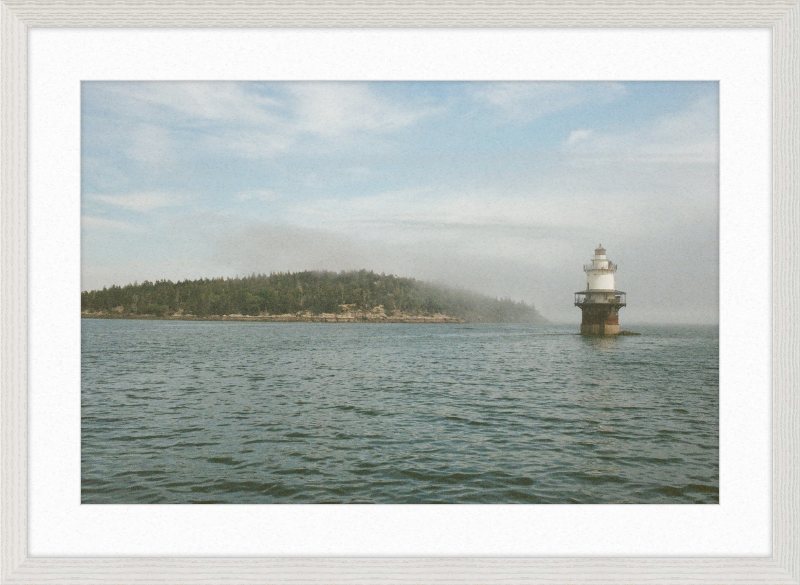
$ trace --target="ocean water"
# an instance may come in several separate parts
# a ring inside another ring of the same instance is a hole
[[[83,319],[82,324],[82,503],[719,503],[718,404],[718,331],[716,327],[629,327],[642,333],[641,337],[587,338],[575,334],[577,327],[494,324],[336,324],[149,321]]]

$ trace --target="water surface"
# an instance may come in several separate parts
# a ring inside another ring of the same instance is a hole
[[[107,320],[83,319],[82,324],[82,503],[718,503],[718,336],[716,327],[638,327],[641,337],[585,338],[575,334],[576,326],[268,323]]]

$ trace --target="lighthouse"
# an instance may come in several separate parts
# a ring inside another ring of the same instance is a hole
[[[620,331],[618,316],[619,309],[626,306],[626,293],[615,289],[615,273],[618,267],[607,258],[605,249],[600,245],[595,250],[595,254],[590,263],[585,265],[583,269],[586,274],[586,290],[576,292],[574,304],[582,310],[582,321],[580,334],[585,335],[617,335]]]

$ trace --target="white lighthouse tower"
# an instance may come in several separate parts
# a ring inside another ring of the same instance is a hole
[[[615,289],[615,273],[618,267],[607,258],[605,249],[600,245],[595,250],[595,254],[590,263],[583,266],[587,283],[586,290],[575,293],[575,305],[582,309],[581,335],[617,335],[620,331],[618,319],[618,310],[626,305],[626,294]]]

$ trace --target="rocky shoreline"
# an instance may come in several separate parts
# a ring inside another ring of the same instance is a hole
[[[326,323],[463,323],[467,321],[443,314],[421,315],[399,314],[387,315],[383,310],[363,311],[349,311],[341,313],[324,313],[315,315],[308,312],[274,315],[243,315],[239,314],[198,316],[190,314],[178,313],[170,315],[138,314],[125,313],[116,310],[109,312],[103,311],[97,312],[81,311],[81,318],[112,319],[165,320],[194,321],[230,321],[253,322],[303,322]]]

